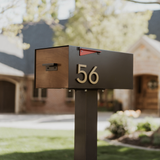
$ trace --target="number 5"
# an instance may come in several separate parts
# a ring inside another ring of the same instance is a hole
[[[84,74],[84,79],[82,80],[81,81],[78,77],[77,80],[79,83],[85,83],[87,80],[87,73],[85,71],[81,70],[81,66],[82,67],[86,68],[88,66],[86,65],[78,64],[78,75],[80,73]]]

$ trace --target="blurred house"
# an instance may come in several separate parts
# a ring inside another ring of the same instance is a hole
[[[160,11],[154,11],[151,19],[149,22],[149,34],[155,34],[156,36],[156,40],[151,39],[146,36],[141,37],[127,52],[133,53],[134,55],[134,72],[133,70],[134,78],[134,87],[133,91],[129,90],[114,90],[114,98],[121,102],[124,110],[127,109],[139,109],[148,111],[153,112],[158,112],[160,106],[159,102],[160,102],[160,53]]]
[[[52,41],[53,35],[53,30],[45,22],[41,21],[33,24],[32,23],[26,24],[22,32],[23,37],[20,39],[15,39],[16,42],[20,40],[26,43],[30,43],[30,48],[27,50],[23,50],[17,47],[15,43],[10,41],[6,36],[0,35],[0,43],[1,41],[0,50],[0,113],[70,113],[74,112],[73,92],[68,92],[67,90],[39,89],[34,89],[34,55],[35,49],[40,48],[45,48],[54,46]],[[65,23],[64,19],[61,24]]]
[[[45,48],[53,46],[53,31],[47,23],[42,21],[32,24],[33,23],[26,24],[22,32],[23,37],[14,41],[20,41],[31,44],[29,50],[23,50],[19,48],[6,37],[0,34],[0,43],[1,41],[0,50],[0,113],[60,113],[74,113],[74,90],[56,89],[34,89],[34,55],[35,49],[40,48]],[[122,102],[123,109],[158,109],[158,95],[160,99],[160,92],[158,88],[159,84],[159,77],[160,73],[159,69],[160,55],[160,35],[160,11],[155,11],[149,23],[149,28],[150,34],[154,34],[157,35],[157,40],[153,40],[145,36],[135,43],[128,51],[129,52],[134,53],[134,85],[135,87],[133,91],[125,90],[114,90],[114,98]],[[104,91],[99,91],[98,98],[99,96],[99,106],[113,106],[109,104],[113,99],[113,90],[106,90]],[[59,22],[63,25],[67,22],[64,20]]]

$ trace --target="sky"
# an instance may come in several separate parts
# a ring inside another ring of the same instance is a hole
[[[75,1],[73,0],[59,0],[59,3],[60,7],[59,5],[58,15],[58,19],[66,19],[70,16],[70,12],[73,12],[75,8]]]
[[[60,19],[67,19],[69,16],[70,11],[74,11],[75,5],[75,1],[73,0],[59,0],[60,8],[59,6],[58,17]],[[125,8],[126,11],[134,12],[135,11],[144,11],[149,9],[150,10],[160,10],[160,5],[156,4],[140,4],[128,2]],[[141,1],[145,1],[143,0],[138,0]],[[156,1],[154,0],[149,0],[152,1]],[[148,0],[144,0],[146,1]]]

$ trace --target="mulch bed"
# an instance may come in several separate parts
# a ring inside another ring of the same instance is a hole
[[[127,144],[138,146],[149,148],[153,148],[160,149],[160,140],[160,136],[158,136],[159,138],[157,139],[155,139],[154,133],[153,131],[147,132],[142,132],[139,131],[135,132],[131,134],[125,135],[121,137],[119,137],[119,138],[112,135],[113,136],[106,137],[107,139],[112,140],[117,140],[117,141],[122,143]]]

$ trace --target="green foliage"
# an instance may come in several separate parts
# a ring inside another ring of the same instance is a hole
[[[57,24],[54,28],[55,34],[53,39],[55,43],[54,45],[63,45],[67,44],[79,46],[111,50],[116,51],[126,51],[130,45],[131,45],[136,41],[144,34],[148,32],[148,21],[152,15],[150,11],[135,13],[129,12],[119,12],[117,15],[116,11],[118,10],[120,11],[120,8],[117,8],[117,1],[113,0],[101,0],[103,1],[95,0],[76,0],[76,8],[74,14],[70,18],[65,28]]]
[[[158,129],[159,126],[158,125],[154,120],[153,118],[145,118],[144,121],[143,121],[139,123],[138,122],[137,129],[139,131],[156,131],[154,130]]]
[[[7,128],[0,128],[0,160],[73,160],[74,158],[74,131],[63,131],[51,130],[33,129],[29,129]],[[98,141],[97,144],[98,144],[97,151],[97,160],[159,160],[160,154],[160,152],[140,150],[141,149],[136,149],[125,147],[116,146],[110,145],[107,143],[103,141]],[[101,132],[101,134],[105,134],[103,133]]]
[[[44,20],[55,20],[57,17],[57,0],[52,0],[48,1],[48,4],[46,0],[25,0],[26,6],[26,13],[23,17],[23,22],[36,22],[43,19]]]
[[[154,134],[153,137],[153,142],[151,142],[155,145],[159,145],[160,147],[160,134],[156,133],[158,134]]]
[[[34,129],[29,129],[7,128],[0,128],[0,160],[73,160],[74,158],[74,131],[65,131],[50,130]],[[98,141],[97,144],[97,160],[159,160],[160,154],[160,152],[151,151],[147,151],[138,149],[110,145],[104,141]]]
[[[153,145],[156,146],[160,146],[160,134],[159,133],[155,133],[153,134],[153,138],[151,137],[149,137],[143,133],[139,135],[140,141],[140,142],[144,144],[148,144],[152,142]]]
[[[23,5],[22,1],[18,0],[8,0],[7,2],[6,0],[6,5],[4,7],[0,6],[0,21],[2,25],[4,20],[6,22],[2,29],[2,34],[7,36],[13,39],[17,36],[17,34],[21,33],[21,29],[22,30],[25,23],[32,22],[37,22],[41,20],[45,20],[48,24],[49,23],[53,22],[58,23],[57,14],[57,8],[58,10],[57,1],[59,0],[48,0],[50,1],[44,0],[25,0],[25,7],[23,7]],[[24,9],[25,10],[25,14],[23,16],[23,22],[18,24],[14,22],[12,17],[13,15],[10,17],[8,16],[12,14],[7,13],[9,12],[14,13],[15,8],[16,9],[18,10],[20,7]],[[28,49],[30,45],[22,42],[20,47],[24,49]]]
[[[138,123],[137,128],[137,130],[142,131],[151,131],[151,124],[148,122],[140,122],[142,123]]]
[[[147,144],[151,143],[151,138],[145,135],[146,136],[141,136],[140,138],[140,142],[143,144]]]
[[[124,134],[133,132],[135,127],[134,126],[133,122],[131,118],[123,114],[121,115],[117,113],[116,113],[112,115],[109,120],[110,124],[109,128],[108,128],[110,131],[112,133],[117,137],[123,136]]]
[[[146,134],[142,133],[140,135],[139,133],[139,138],[146,137]]]

